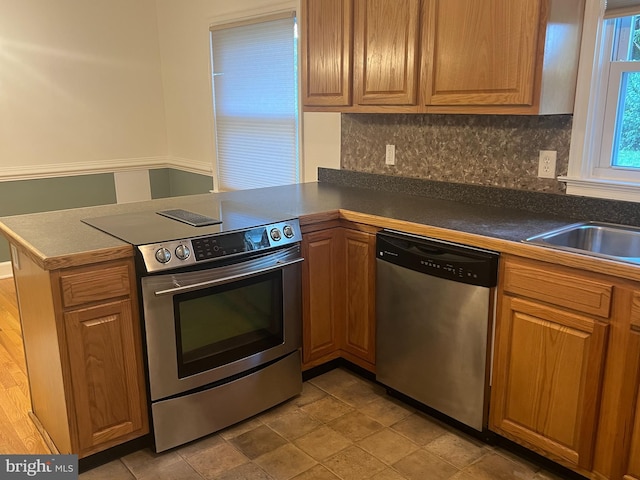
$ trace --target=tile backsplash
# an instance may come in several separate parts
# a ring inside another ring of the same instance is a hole
[[[539,150],[557,150],[556,176],[567,174],[572,121],[572,115],[534,116],[377,114],[342,114],[341,169],[396,176],[556,193],[564,193],[564,184],[554,179],[537,178]],[[392,166],[385,165],[385,148],[388,143],[396,146],[396,164]]]

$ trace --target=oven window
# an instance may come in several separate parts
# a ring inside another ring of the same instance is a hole
[[[278,271],[227,284],[174,296],[174,310],[176,321],[176,330],[178,361],[178,373],[180,378],[201,372],[233,362],[268,349],[283,343],[282,271]]]

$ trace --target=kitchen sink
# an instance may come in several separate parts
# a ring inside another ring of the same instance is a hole
[[[545,246],[571,252],[587,254],[636,264],[640,264],[640,228],[622,225],[597,222],[583,222],[573,224],[528,238],[523,242],[538,245]]]

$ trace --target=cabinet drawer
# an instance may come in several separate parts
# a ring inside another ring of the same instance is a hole
[[[524,262],[508,261],[504,267],[503,287],[506,292],[527,297],[581,312],[605,318],[610,317],[610,307],[613,285],[580,275],[553,269],[553,265],[546,268],[529,265]]]
[[[127,265],[121,264],[105,268],[98,268],[94,270],[71,273],[63,273],[60,278],[61,284],[63,303],[64,307],[71,307],[91,302],[101,301],[107,299],[130,295],[130,290],[129,271]]]

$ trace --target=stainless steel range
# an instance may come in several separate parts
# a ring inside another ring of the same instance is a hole
[[[302,386],[299,349],[301,345],[301,236],[298,220],[240,215],[228,208],[222,218],[213,217],[207,212],[177,209],[109,216],[82,220],[93,226],[135,245],[144,326],[152,420],[156,451],[160,452],[185,443],[228,426],[267,409],[300,393]]]

